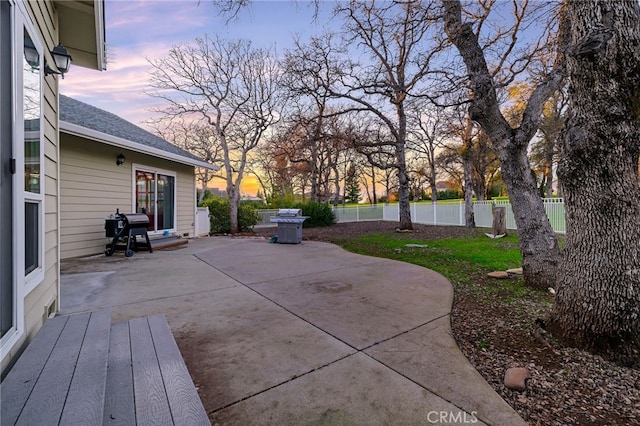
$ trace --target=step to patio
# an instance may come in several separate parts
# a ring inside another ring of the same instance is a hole
[[[133,319],[112,325],[110,309],[53,318],[46,322],[2,381],[0,397],[0,425],[33,424],[84,425],[139,424],[210,425],[209,420],[165,317],[161,315]]]
[[[159,250],[174,249],[188,244],[188,239],[182,238],[175,236],[163,236],[150,239],[152,250]]]

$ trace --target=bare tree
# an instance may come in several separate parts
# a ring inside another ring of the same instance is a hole
[[[477,129],[470,117],[468,111],[466,111],[460,106],[448,108],[448,116],[446,132],[446,136],[451,140],[458,140],[460,143],[456,145],[449,144],[445,145],[444,150],[439,156],[438,161],[440,167],[447,171],[451,177],[460,182],[464,192],[465,216],[465,227],[470,228],[476,228],[473,204],[473,161],[474,157],[473,152],[473,141],[477,133]],[[461,167],[455,167],[457,163]]]
[[[541,191],[547,199],[553,196],[554,167],[559,161],[561,146],[561,131],[564,124],[565,114],[568,99],[564,91],[559,91],[554,94],[546,104],[543,110],[543,116],[540,126],[540,132],[541,136],[533,145],[531,149],[531,160],[534,167],[534,171],[541,176],[540,183]]]
[[[560,138],[560,133],[562,129],[567,102],[566,90],[558,90],[544,103],[538,134],[531,144],[530,151],[530,159],[533,171],[540,177],[540,193],[548,198],[552,197],[553,181],[553,169],[559,158]],[[507,88],[509,105],[503,110],[506,117],[512,126],[518,126],[522,119],[523,112],[535,86],[531,83],[521,81],[517,81]],[[548,64],[543,62],[540,70],[531,70],[534,84],[536,76],[545,76],[548,72]]]
[[[311,192],[310,196],[312,201],[319,201],[319,194],[320,188],[319,181],[322,171],[318,169],[318,157],[323,154],[319,151],[323,136],[323,128],[326,114],[335,116],[334,112],[328,111],[328,103],[331,97],[330,89],[337,81],[339,74],[337,70],[341,68],[341,63],[336,59],[337,53],[333,41],[334,35],[330,33],[326,33],[317,37],[312,37],[308,44],[303,44],[297,37],[294,41],[294,47],[285,53],[284,66],[286,70],[282,85],[304,112],[298,112],[299,116],[306,117],[308,122],[305,126],[307,130],[306,154],[309,154],[308,160],[311,166]],[[305,111],[303,106],[305,101],[310,102],[310,107]]]
[[[230,219],[232,232],[238,232],[238,208],[240,197],[240,188],[244,175],[249,153],[258,146],[265,132],[276,120],[276,112],[279,72],[276,62],[272,60],[268,51],[252,48],[250,42],[245,40],[227,41],[217,36],[212,37],[197,38],[194,44],[172,47],[166,57],[152,62],[154,70],[150,82],[150,95],[164,100],[167,106],[158,111],[168,118],[200,118],[210,125],[222,148],[227,193],[230,201]]]
[[[463,183],[464,181],[462,167],[462,158],[456,148],[449,146],[445,146],[436,157],[437,166],[444,178],[442,179],[447,179],[450,184],[464,191],[464,187]]]
[[[639,343],[640,321],[640,190],[637,171],[640,152],[640,102],[640,6],[636,0],[610,2],[588,2],[570,1],[565,5],[570,26],[571,44],[567,56],[569,106],[563,133],[563,152],[558,174],[562,184],[565,198],[567,234],[552,317],[560,335],[573,343],[595,349],[628,348]]]
[[[222,157],[222,148],[214,131],[206,124],[199,122],[189,122],[179,119],[167,121],[160,120],[151,124],[162,138],[210,163],[220,162]],[[223,178],[223,176],[206,169],[197,168],[195,173],[197,181],[201,182],[202,187],[198,192],[198,203],[202,203],[207,189],[208,183],[217,177]]]
[[[345,41],[352,46],[360,46],[368,58],[359,64],[352,63],[350,67],[340,70],[341,85],[331,89],[331,95],[352,102],[351,110],[371,114],[386,127],[391,138],[387,140],[387,145],[394,148],[394,161],[375,165],[381,168],[393,167],[397,173],[399,183],[400,229],[412,229],[409,201],[409,179],[406,162],[407,120],[406,100],[425,93],[425,78],[432,70],[432,61],[439,49],[433,24],[436,20],[432,4],[419,2],[364,2],[352,1],[347,5],[337,4],[337,14],[345,18]],[[379,139],[375,143],[365,140],[358,140],[368,155],[371,161],[381,148]]]
[[[410,122],[412,130],[410,132],[411,137],[409,147],[417,156],[425,161],[431,194],[431,199],[434,204],[437,200],[437,191],[436,187],[437,179],[437,170],[436,155],[437,151],[443,147],[445,139],[447,135],[446,128],[446,118],[444,114],[444,108],[424,105],[414,107],[410,117]]]
[[[526,0],[519,4],[514,1],[515,22],[506,39],[506,51],[497,59],[497,65],[490,71],[484,52],[472,22],[463,22],[460,0],[444,0],[445,31],[462,56],[468,72],[472,90],[472,97],[469,112],[472,119],[480,124],[489,137],[501,163],[501,170],[510,198],[518,231],[525,282],[531,286],[545,289],[554,285],[559,256],[557,239],[548,219],[541,198],[538,193],[535,175],[531,169],[527,154],[529,143],[538,130],[538,125],[544,104],[549,97],[563,85],[565,74],[563,47],[559,47],[559,54],[554,68],[533,92],[523,112],[523,117],[519,126],[513,129],[500,110],[498,94],[499,83],[505,85],[514,79],[518,69],[525,69],[532,55],[524,53],[506,66],[510,54],[516,45],[518,29],[523,23],[529,5]],[[505,66],[509,72],[502,82],[499,76]],[[560,41],[565,44],[565,38],[561,36]],[[485,21],[480,20],[479,26]]]

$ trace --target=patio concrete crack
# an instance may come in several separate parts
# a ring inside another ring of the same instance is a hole
[[[386,338],[361,349],[361,351],[364,351],[398,337],[411,332],[431,323],[445,317],[450,316],[450,312],[445,314],[444,314],[429,320],[412,328],[408,329],[397,334]]]
[[[237,280],[237,279],[225,272],[208,263],[195,255],[199,259],[220,272],[256,294],[292,315],[301,320],[305,323],[322,332],[328,335],[352,349],[359,352],[358,348],[327,331],[313,323],[279,303],[273,299],[253,288],[249,285]],[[310,274],[304,274],[299,276],[312,275]]]
[[[210,415],[228,408],[247,400],[279,387],[291,382],[295,380],[306,376],[314,372],[322,369],[348,358],[358,354],[359,351],[356,350],[356,352],[340,357],[330,362],[312,369],[301,374],[292,377],[284,381],[242,398],[210,411],[207,413]]]
[[[314,271],[298,275],[286,276],[287,279],[293,279],[313,275],[350,269],[364,267],[368,267],[373,266],[380,263],[380,261],[375,261],[353,265],[348,265],[343,267],[335,268],[329,268],[325,270],[319,271]],[[207,265],[211,267],[224,274],[230,278],[250,288],[251,285],[255,285],[277,281],[284,279],[280,278],[259,281],[248,283],[243,283],[235,277],[227,272],[220,269],[215,265],[202,258],[196,253],[192,255]]]
[[[460,410],[467,413],[472,414],[464,408],[457,404],[451,400],[446,398],[441,395],[436,391],[420,383],[399,371],[387,364],[364,352],[361,352],[366,356],[372,360],[380,364],[402,377],[434,395],[450,404]],[[486,419],[479,417],[477,412],[472,415],[477,419],[490,426],[492,423]]]
[[[246,284],[240,281],[228,273],[218,268],[195,254],[194,256],[211,267],[222,273],[266,300],[316,329],[344,344],[356,352],[338,358],[330,362],[312,369],[269,387],[215,409],[208,412],[209,415],[219,412],[257,396],[274,389],[329,366],[360,353],[375,362],[394,372],[403,378],[464,412],[468,412],[464,408],[438,394],[435,390],[431,389],[365,352],[366,350],[398,337],[404,335],[445,317],[450,316],[450,312],[445,313],[413,327],[374,343],[360,349],[338,337],[330,332],[311,322],[270,297],[251,287],[251,285],[270,282],[275,280],[269,280]],[[318,271],[286,278],[296,278],[323,273]],[[334,272],[341,270],[352,269],[354,266],[345,266],[347,267],[329,270]],[[359,267],[372,265],[379,262],[372,262],[370,263],[356,265]],[[485,420],[477,418],[487,424],[491,424]]]

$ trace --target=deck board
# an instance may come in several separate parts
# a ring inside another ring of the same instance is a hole
[[[3,381],[0,404],[2,409],[0,420],[1,425],[116,425],[120,426],[139,425],[168,425],[189,426],[210,425],[208,417],[164,315],[132,319],[125,323],[111,324],[111,310],[105,310],[54,318],[46,322]]]
[[[130,326],[131,344],[133,367],[134,388],[136,415],[136,423],[141,426],[146,425],[152,426],[173,425],[172,418],[156,353],[147,318],[137,318],[129,321]]]
[[[132,362],[131,357],[131,348],[128,322],[112,324],[108,362],[108,371],[105,394],[105,401],[103,425],[124,426],[136,425],[135,415]]]
[[[0,387],[11,390],[11,392],[0,392],[0,424],[4,426],[15,424],[45,365],[69,317],[57,317],[45,321],[40,331],[42,338],[34,339],[25,350],[5,378]]]
[[[81,346],[90,318],[90,313],[70,316],[31,394],[16,424],[21,425],[57,425],[61,416],[80,351]]]
[[[177,426],[210,425],[208,417],[177,345],[165,317],[161,315],[148,317],[149,325],[158,359],[174,423]]]
[[[60,424],[72,426],[98,426],[102,425],[104,404],[108,353],[111,323],[111,310],[92,312],[76,366],[62,414]]]

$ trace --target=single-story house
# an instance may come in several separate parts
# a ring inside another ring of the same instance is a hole
[[[63,72],[70,71],[67,78],[73,79],[73,67],[69,70],[67,60],[71,56],[74,65],[104,71],[106,63],[105,52],[104,2],[100,0],[50,0],[44,1],[0,0],[0,372],[4,373],[28,341],[39,329],[47,317],[57,312],[59,305],[59,240],[60,164],[58,79]]]
[[[217,170],[218,167],[204,161],[157,136],[111,113],[60,94],[60,259],[101,253],[105,251],[105,218],[117,210],[121,213],[143,213],[149,217],[148,232],[150,236],[168,234],[185,237],[194,236],[196,220],[196,188],[195,167]]]

